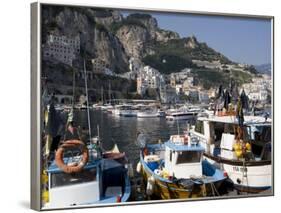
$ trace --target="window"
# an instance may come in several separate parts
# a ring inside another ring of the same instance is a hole
[[[196,151],[185,151],[183,152],[178,152],[178,156],[177,159],[176,164],[189,163],[195,163],[200,162],[201,158],[202,152]]]
[[[215,122],[214,125],[214,129],[215,141],[221,141],[222,135],[224,132],[225,127],[224,129],[224,123]]]
[[[195,126],[195,131],[199,133],[204,134],[204,130],[203,121],[201,121],[197,120]]]
[[[96,169],[94,168],[90,170],[85,170],[79,173],[71,173],[73,174],[62,173],[52,174],[51,179],[51,188],[57,187],[70,185],[84,183],[85,183],[97,180],[96,179]]]

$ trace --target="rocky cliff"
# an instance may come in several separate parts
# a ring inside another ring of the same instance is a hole
[[[43,44],[48,34],[63,35],[70,37],[80,36],[81,50],[80,58],[85,58],[89,60],[96,58],[103,60],[108,68],[118,73],[125,72],[128,70],[128,57],[122,44],[117,37],[110,32],[107,28],[113,23],[122,21],[122,17],[118,12],[109,10],[95,10],[87,8],[78,8],[54,6],[43,6]],[[82,64],[78,62],[78,66]]]
[[[43,8],[43,18],[42,37],[43,45],[46,40],[48,34],[63,35],[69,37],[80,36],[80,53],[76,64],[74,65],[82,69],[82,59],[86,59],[91,66],[90,60],[96,58],[100,59],[105,62],[106,67],[116,73],[123,73],[129,71],[129,61],[132,57],[145,65],[149,65],[159,70],[160,72],[168,74],[182,69],[187,67],[196,68],[197,65],[193,63],[194,60],[205,61],[216,61],[222,64],[229,64],[234,63],[222,54],[211,48],[205,43],[199,42],[195,36],[181,38],[178,33],[160,28],[155,18],[148,14],[133,13],[126,16],[119,11],[107,9],[52,6],[45,5]]]

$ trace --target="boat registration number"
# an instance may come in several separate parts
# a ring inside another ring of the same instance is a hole
[[[240,167],[234,166],[233,169],[233,171],[238,172],[247,172],[247,168]]]

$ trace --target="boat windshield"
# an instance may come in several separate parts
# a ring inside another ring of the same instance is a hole
[[[200,162],[202,154],[202,152],[196,151],[181,151],[183,152],[178,152],[177,161],[176,159],[176,164],[191,163],[196,163]]]
[[[95,181],[96,179],[96,169],[94,168],[90,170],[85,170],[79,173],[74,173],[70,174],[64,173],[55,173],[51,175],[51,188],[65,186],[76,184],[86,183],[88,182]]]
[[[204,135],[204,130],[203,121],[197,120],[195,124],[195,131]]]

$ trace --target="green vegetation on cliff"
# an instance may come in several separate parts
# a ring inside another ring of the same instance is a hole
[[[243,84],[244,83],[248,83],[252,82],[252,75],[248,73],[240,71],[232,70],[226,72],[215,70],[205,69],[201,68],[199,69],[193,69],[192,72],[195,78],[195,84],[200,85],[201,85],[206,89],[215,88],[219,86],[219,85],[223,85],[224,87],[228,86],[231,81],[232,80],[238,84],[239,85]]]
[[[153,55],[148,55],[143,58],[144,63],[153,67],[157,69],[161,72],[167,74],[174,72],[177,72],[187,67],[193,68],[197,66],[191,62],[194,59],[199,59],[203,61],[214,61],[218,60],[222,63],[231,63],[231,61],[221,54],[209,47],[204,43],[198,43],[195,37],[188,38],[178,39],[173,39],[166,42],[156,42],[149,45],[149,49],[150,47],[154,53]],[[166,63],[163,63],[163,60],[166,61]]]
[[[160,54],[149,55],[145,57],[144,57],[143,61],[145,64],[150,66],[158,70],[162,73],[164,74],[168,74],[179,71],[187,67],[194,67],[194,65],[191,61],[191,60],[184,58],[182,56],[171,53],[165,52],[164,52]]]

